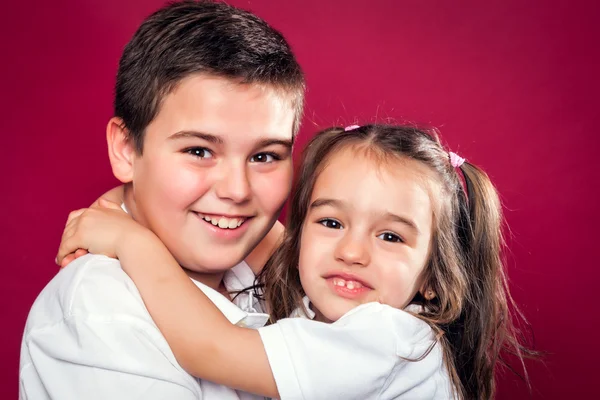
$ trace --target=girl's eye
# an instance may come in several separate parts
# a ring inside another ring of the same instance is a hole
[[[280,158],[277,154],[273,153],[260,153],[255,155],[250,158],[250,161],[256,163],[270,163],[275,161],[280,160]]]
[[[342,229],[342,227],[341,223],[336,220],[327,218],[326,218],[319,221],[317,222],[324,226],[331,229]]]
[[[194,147],[185,150],[186,153],[190,154],[195,157],[203,159],[213,158],[213,155],[210,150],[200,147]]]
[[[387,232],[383,233],[378,236],[377,237],[385,241],[390,242],[396,243],[400,242],[404,242],[402,238],[396,234],[390,232]]]

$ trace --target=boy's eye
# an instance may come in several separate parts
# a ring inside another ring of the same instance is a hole
[[[403,242],[403,239],[398,235],[390,232],[387,232],[383,233],[378,236],[377,237],[385,241],[394,243]]]
[[[331,229],[342,229],[342,227],[341,223],[336,220],[328,218],[326,218],[319,221],[317,222],[324,226]]]
[[[214,157],[210,150],[200,147],[194,147],[185,150],[187,153],[198,158],[206,159]]]
[[[250,160],[251,162],[260,163],[270,163],[280,159],[276,154],[272,153],[260,153],[251,157]]]

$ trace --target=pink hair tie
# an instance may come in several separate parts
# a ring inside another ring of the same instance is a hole
[[[463,164],[465,162],[465,158],[460,157],[460,156],[455,153],[451,152],[449,152],[450,161],[452,166],[455,168],[460,168]]]
[[[358,125],[350,125],[346,127],[345,126],[344,131],[348,132],[346,131],[351,131],[355,129],[360,128],[360,126]]]

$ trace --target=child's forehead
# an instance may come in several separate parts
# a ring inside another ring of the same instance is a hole
[[[170,97],[175,98],[181,102],[188,101],[197,101],[199,97],[206,97],[205,101],[210,99],[222,101],[224,106],[232,107],[241,104],[262,99],[268,99],[285,109],[294,110],[294,101],[296,94],[294,91],[288,90],[265,83],[255,82],[246,82],[238,78],[232,78],[204,73],[193,73],[181,79],[169,87],[169,90],[165,92],[162,101],[166,101]]]
[[[166,101],[170,97],[175,98],[182,102],[186,100],[197,100],[197,98],[203,96],[209,99],[218,100],[226,102],[231,106],[243,99],[245,104],[245,102],[262,98],[271,100],[278,103],[283,107],[289,108],[293,108],[292,101],[293,93],[282,88],[277,87],[268,84],[256,82],[245,82],[240,79],[224,77],[205,73],[195,73],[187,76],[174,83],[164,95],[162,101]]]
[[[327,156],[321,167],[321,174],[327,170],[331,173],[336,169],[342,170],[349,167],[357,167],[362,170],[369,170],[377,172],[379,174],[388,174],[398,179],[404,179],[408,176],[414,177],[424,184],[429,184],[429,182],[436,180],[434,171],[423,162],[415,159],[403,154],[397,154],[385,151],[376,146],[369,146],[351,143],[337,149]]]
[[[253,139],[271,138],[291,140],[295,116],[291,101],[278,90],[267,88],[263,85],[238,83],[228,79],[200,74],[196,74],[185,78],[163,98],[158,113],[148,128],[148,134],[165,139],[179,132],[199,132],[216,137],[216,142],[241,142]]]
[[[329,191],[346,186],[358,191],[362,190],[368,185],[372,189],[380,188],[382,192],[399,196],[405,194],[397,188],[407,188],[411,186],[416,190],[420,190],[426,193],[431,203],[435,203],[435,199],[440,196],[440,185],[433,171],[424,163],[404,155],[386,153],[379,150],[368,150],[363,146],[348,145],[341,148],[329,155],[324,161],[320,172],[316,179],[312,197],[319,194],[314,191]]]

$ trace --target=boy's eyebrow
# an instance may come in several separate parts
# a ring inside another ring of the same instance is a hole
[[[409,229],[413,230],[418,236],[420,234],[420,230],[415,222],[409,218],[401,216],[388,212],[382,216],[386,219],[406,225]],[[318,198],[310,204],[309,208],[312,209],[325,206],[330,206],[342,209],[346,209],[348,208],[345,202],[339,200],[327,198]]]
[[[291,139],[290,140],[274,139],[270,139],[266,138],[268,139],[263,139],[258,142],[257,147],[258,148],[266,147],[272,145],[279,145],[291,150],[293,145],[293,143]]]
[[[179,131],[168,138],[174,140],[185,138],[195,137],[206,141],[210,143],[217,144],[223,144],[224,142],[222,138],[218,136],[198,131]],[[283,146],[287,149],[291,150],[293,146],[293,140],[271,139],[267,138],[259,141],[256,147],[259,148],[266,147],[272,145],[279,145]]]
[[[175,133],[169,137],[170,140],[174,140],[184,138],[196,137],[197,138],[202,139],[210,143],[217,144],[224,144],[223,139],[217,136],[210,134],[202,132],[196,131],[180,131]]]

